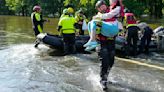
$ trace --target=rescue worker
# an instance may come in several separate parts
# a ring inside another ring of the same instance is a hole
[[[124,22],[125,27],[127,30],[127,46],[128,44],[127,52],[128,56],[131,55],[136,56],[137,54],[137,46],[138,36],[138,32],[140,29],[137,25],[137,23],[135,22],[137,22],[135,18],[133,13],[125,13],[125,15],[124,19],[125,17]],[[131,51],[131,47],[132,45],[132,49]]]
[[[115,49],[115,38],[114,34],[113,37],[107,37],[100,33],[100,34],[96,35],[98,36],[97,39],[99,41],[100,45],[100,51],[98,51],[99,60],[101,61],[101,65],[100,76],[101,78],[100,83],[101,83],[104,90],[108,89],[107,88],[107,84],[109,72],[111,69],[114,63]],[[107,8],[105,1],[101,0],[99,0],[96,4],[96,8],[100,13],[92,18],[95,19],[102,19],[103,21],[110,22],[110,23],[115,25],[116,23],[118,26],[117,30],[114,31],[118,31],[118,27],[120,30],[122,27],[123,26],[119,23],[118,22],[116,17],[120,15],[121,8],[120,1],[118,0],[110,0],[111,7],[109,8]],[[101,23],[97,25],[100,26],[100,29],[104,27],[101,27]],[[105,31],[109,31],[111,30],[107,30]]]
[[[47,20],[44,20],[41,14],[41,7],[38,5],[37,5],[33,7],[33,14],[32,12],[31,17],[34,33],[35,31],[35,36],[39,35],[38,34],[43,32],[43,23]]]
[[[139,23],[138,25],[140,28],[142,33],[141,42],[140,41],[139,53],[141,53],[146,52],[144,53],[149,54],[149,46],[151,41],[152,33],[153,35],[153,30],[145,23]],[[143,24],[144,26],[142,26]],[[140,27],[141,25],[142,27]]]
[[[33,7],[33,13],[31,15],[32,25],[34,32],[35,36],[36,36],[41,33],[43,33],[43,23],[46,21],[50,21],[48,20],[44,20],[41,14],[41,7],[38,5],[37,5]],[[40,45],[40,40],[38,39],[36,39],[34,47],[38,47],[39,43]]]
[[[79,30],[79,35],[84,35],[84,31],[86,31],[82,29],[83,23],[83,21],[86,21],[86,16],[84,14],[83,10],[81,9],[75,13],[75,18],[77,22],[77,27]]]
[[[58,31],[61,31],[62,37],[63,35],[64,47],[64,55],[71,54],[75,53],[76,49],[75,51],[75,26],[76,22],[74,17],[72,17],[72,15],[74,12],[73,8],[69,7],[67,10],[67,12],[68,13],[64,14],[68,16],[64,16],[59,20],[58,27]]]
[[[67,9],[66,7],[63,11],[61,17],[60,15],[60,19],[65,16],[67,16],[69,15],[66,15],[67,11]]]

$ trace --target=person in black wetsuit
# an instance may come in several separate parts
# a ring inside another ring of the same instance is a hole
[[[149,54],[149,46],[151,41],[152,33],[153,35],[153,30],[145,23],[140,23],[137,25],[142,25],[142,24],[146,25],[141,28],[142,31],[141,31],[143,35],[142,35],[139,49],[139,53],[141,53],[145,52],[145,54]]]
[[[43,33],[43,24],[45,21],[49,21],[48,20],[44,20],[41,13],[41,7],[38,5],[37,5],[33,7],[33,13],[31,15],[32,25],[34,32],[35,36],[36,36],[41,33]],[[40,41],[36,40],[35,43],[35,47],[37,47],[39,45]]]
[[[101,34],[97,34],[97,40],[99,41],[100,45],[100,50],[98,52],[99,60],[101,61],[100,76],[101,80],[100,78],[100,83],[102,84],[103,90],[106,90],[107,88],[108,77],[109,73],[112,68],[114,64],[115,50],[115,39],[116,35],[112,37],[108,37],[104,36],[100,33]],[[118,29],[120,29],[122,25],[119,25],[118,20],[117,22],[117,17],[115,16],[119,16],[121,12],[120,13],[121,9],[121,5],[119,0],[110,0],[110,5],[109,9],[108,7],[105,2],[106,1],[100,0],[96,2],[96,9],[101,13],[100,17],[99,15],[93,17],[96,19],[97,17],[97,19],[101,19],[106,22],[113,23],[117,23],[118,25]],[[100,29],[102,28],[100,25]],[[108,30],[106,31],[111,31],[109,30]]]

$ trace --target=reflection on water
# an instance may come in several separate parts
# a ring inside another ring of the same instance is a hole
[[[19,92],[41,92],[39,91],[48,92],[103,92],[99,83],[99,62],[97,62],[97,57],[95,53],[91,55],[79,54],[75,55],[63,56],[59,57],[55,56],[51,56],[47,53],[49,49],[47,47],[40,45],[39,49],[35,49],[32,44],[24,44],[20,45],[14,45],[9,47],[8,49],[0,50],[1,56],[0,61],[0,74],[1,72],[0,81],[0,87],[3,88],[1,92],[14,92],[12,91]],[[110,73],[109,80],[113,82],[112,84],[108,84],[109,88],[108,92],[163,92],[164,85],[163,82],[164,78],[163,71],[153,70],[149,68],[135,65],[124,62],[117,62]],[[87,60],[84,58],[86,56]]]
[[[96,54],[97,53],[89,54],[80,54],[65,56],[54,56],[53,52],[56,53],[51,49],[50,49],[44,45],[39,45],[38,49],[34,48],[33,43],[34,39],[33,32],[31,28],[31,22],[29,18],[23,17],[8,17],[0,16],[0,64],[0,84],[1,92],[103,92],[99,82],[100,76],[99,78],[100,63]],[[109,89],[107,92],[164,92],[164,71],[159,70],[137,65],[128,63],[121,61],[116,61],[114,66],[109,75],[109,79],[112,83],[108,84]],[[54,23],[47,23],[45,26],[45,30],[54,30],[55,28]],[[161,58],[164,56],[161,54],[157,54],[150,58],[156,57]],[[51,19],[52,22],[57,23],[55,19]],[[146,58],[143,62],[147,62]],[[154,63],[154,60],[149,62]],[[156,64],[162,64],[162,62]],[[53,31],[49,31],[50,33]]]
[[[27,43],[30,43],[34,41],[34,35],[32,27],[30,18],[28,17],[22,17],[18,16],[20,17],[12,16],[0,16],[0,34],[1,40],[2,40],[0,44],[5,44],[6,42],[6,45],[9,44]],[[55,19],[51,19],[51,22],[47,23],[45,23],[44,30],[46,32],[53,34],[58,34],[56,30],[57,21],[59,20]]]

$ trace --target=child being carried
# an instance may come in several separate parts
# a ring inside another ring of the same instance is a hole
[[[84,47],[86,47],[85,51],[89,51],[96,48],[98,46],[98,42],[96,40],[96,34],[100,34],[106,37],[113,37],[117,35],[119,31],[118,25],[118,21],[111,22],[107,22],[95,19],[91,20],[88,24],[88,29],[90,37],[89,41],[85,44],[84,43]]]

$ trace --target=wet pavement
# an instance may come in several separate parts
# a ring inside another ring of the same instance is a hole
[[[32,29],[30,28],[31,24],[28,24],[30,18],[22,18],[27,26],[24,28],[25,26],[19,24],[16,28],[11,26],[17,21],[21,19],[17,17],[12,17],[13,19],[8,18],[0,16],[0,20],[1,24],[0,25],[0,81],[0,92],[103,92],[99,80],[100,63],[98,60],[96,53],[88,54],[80,54],[64,56],[55,56],[56,52],[44,45],[39,45],[39,48],[34,48],[34,38],[32,33]],[[107,92],[164,92],[164,71],[162,70],[125,62],[121,60],[116,60],[115,64],[110,73],[108,79],[113,83],[109,83]],[[141,55],[136,58],[131,59],[137,60],[143,63],[151,64],[159,66],[164,68],[164,54],[154,52],[149,56],[145,55]],[[6,24],[11,21],[13,23]],[[6,20],[9,19],[10,21]]]

